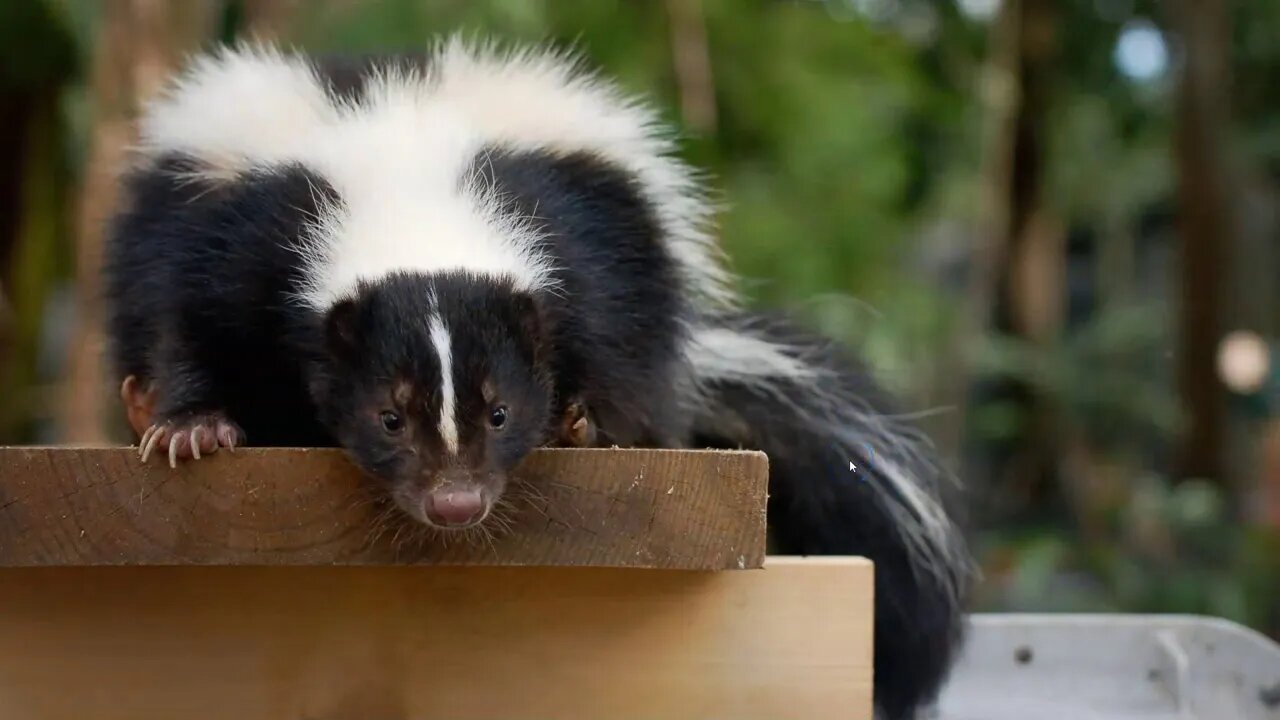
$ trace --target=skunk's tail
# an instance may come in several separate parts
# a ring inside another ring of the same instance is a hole
[[[779,553],[805,555],[861,555],[875,562],[875,695],[878,715],[885,720],[909,719],[920,705],[932,701],[946,675],[962,634],[962,607],[973,569],[963,538],[942,504],[944,473],[931,456],[930,443],[920,432],[892,415],[885,395],[859,366],[833,343],[801,332],[783,321],[760,316],[736,315],[705,323],[693,330],[687,353],[698,384],[694,447],[751,448],[768,453],[770,466],[768,518],[773,542]]]

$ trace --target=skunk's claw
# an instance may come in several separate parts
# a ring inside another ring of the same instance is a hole
[[[236,445],[243,443],[243,432],[237,425],[220,414],[213,413],[189,416],[152,425],[146,429],[139,444],[140,460],[145,463],[158,448],[166,448],[170,466],[176,468],[179,460],[186,459],[199,460],[203,455],[212,454],[222,447],[233,450]]]

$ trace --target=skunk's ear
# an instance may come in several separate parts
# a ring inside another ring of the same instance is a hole
[[[356,300],[348,298],[339,301],[328,310],[325,319],[326,346],[333,356],[343,359],[347,359],[353,357],[358,346],[358,317],[360,308]]]

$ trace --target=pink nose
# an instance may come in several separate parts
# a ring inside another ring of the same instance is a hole
[[[424,501],[425,514],[431,523],[446,527],[458,527],[471,525],[483,519],[486,509],[486,504],[479,489],[446,488],[438,490],[428,495]]]

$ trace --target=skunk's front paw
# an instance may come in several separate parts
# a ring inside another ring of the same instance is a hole
[[[238,425],[228,419],[222,413],[211,412],[182,415],[163,422],[157,422],[146,429],[139,444],[140,460],[145,463],[156,449],[167,447],[170,466],[176,468],[179,459],[200,459],[203,454],[210,454],[223,447],[233,450],[244,442],[244,434]]]
[[[597,435],[595,423],[591,420],[585,404],[582,400],[575,398],[566,407],[559,426],[557,435],[553,440],[553,445],[561,447],[586,448],[595,445]]]

